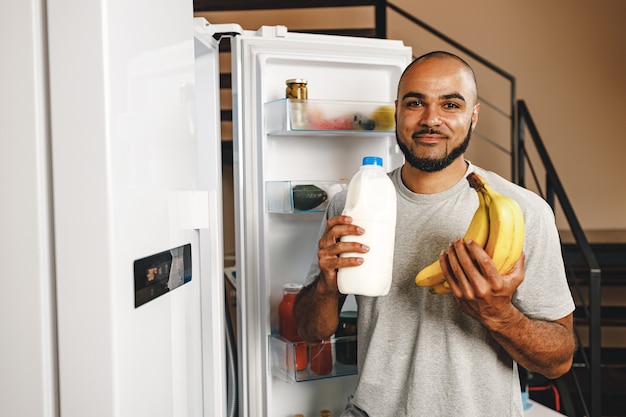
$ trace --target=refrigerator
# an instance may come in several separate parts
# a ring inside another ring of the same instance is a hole
[[[279,305],[283,283],[302,282],[316,253],[317,235],[325,205],[333,192],[345,186],[366,155],[381,156],[388,171],[403,163],[392,129],[345,125],[346,117],[363,122],[373,110],[392,104],[401,70],[410,62],[412,52],[399,41],[292,33],[283,25],[248,31],[236,25],[211,25],[203,19],[193,19],[192,2],[103,0],[94,2],[52,0],[37,2],[12,2],[1,5],[3,65],[0,69],[3,160],[1,254],[5,276],[0,305],[3,340],[0,349],[0,415],[60,417],[227,416],[236,411],[240,416],[287,417],[300,412],[309,417],[326,408],[338,416],[357,380],[353,368],[322,377],[290,371],[281,365],[289,345],[277,335]],[[233,166],[235,181],[236,265],[230,273],[236,289],[237,331],[235,346],[230,343],[225,307],[219,79],[219,40],[227,37],[232,44]],[[326,201],[307,209],[294,208],[294,193],[299,185],[313,185],[326,193]],[[285,80],[306,78],[309,92],[307,103],[285,100]],[[340,126],[298,124],[296,118],[310,113],[316,122],[344,123]]]

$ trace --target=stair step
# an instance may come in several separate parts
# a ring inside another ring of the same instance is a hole
[[[601,348],[601,362],[603,368],[622,368],[626,369],[626,348]],[[589,360],[590,356],[590,352],[589,348],[583,348],[582,352],[580,349],[575,353],[574,360],[574,367],[579,367],[584,364],[583,350],[587,358]]]
[[[600,280],[602,286],[622,286],[626,285],[626,243],[596,243],[591,245],[591,248],[601,269],[601,275]],[[590,274],[589,268],[586,264],[584,257],[574,243],[562,244],[563,256],[570,283],[584,286],[589,284]]]
[[[607,267],[622,268],[626,271],[626,243],[592,243],[590,246],[597,260],[601,267]],[[562,246],[564,261],[568,264],[574,266],[585,266],[585,260],[581,252],[574,243],[564,243]]]
[[[621,267],[601,266],[601,267],[600,281],[602,286],[619,286],[626,285],[626,267]],[[575,284],[583,286],[589,285],[590,275],[590,271],[588,268],[581,266],[570,266],[566,265],[566,269],[570,284]]]
[[[626,326],[626,306],[601,306],[601,326]],[[574,318],[576,325],[589,325],[589,320],[583,307],[577,306],[574,312]]]

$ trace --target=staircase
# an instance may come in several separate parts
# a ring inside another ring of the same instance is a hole
[[[621,417],[626,416],[626,399],[623,394],[626,383],[626,239],[620,237],[604,236],[593,237],[589,235],[591,239],[608,240],[610,242],[594,243],[590,244],[602,270],[601,321],[602,346],[601,350],[602,366],[601,382],[602,396],[602,416]],[[563,254],[567,269],[569,282],[577,305],[575,313],[575,324],[583,349],[576,354],[572,372],[567,377],[570,394],[577,410],[583,410],[582,404],[574,388],[578,382],[583,393],[589,392],[589,373],[585,366],[585,356],[590,357],[587,343],[589,318],[582,304],[588,304],[588,271],[578,247],[571,243],[563,243]],[[585,402],[589,404],[589,399],[585,397]]]
[[[575,325],[581,347],[575,357],[575,362],[571,371],[557,382],[539,379],[536,384],[550,386],[556,393],[560,390],[561,411],[565,413],[564,407],[571,410],[569,417],[626,417],[626,399],[624,395],[626,384],[626,233],[621,233],[616,240],[614,235],[607,241],[603,235],[593,239],[592,250],[601,268],[601,364],[601,415],[588,408],[591,400],[589,349],[589,314],[585,306],[589,306],[589,288],[590,272],[580,251],[572,238],[563,235],[563,253],[570,286],[576,302]],[[376,0],[364,1],[333,1],[319,0],[295,2],[252,0],[194,0],[194,16],[207,18],[211,23],[238,23],[245,29],[256,29],[262,25],[286,25],[290,31],[364,37],[386,37],[386,2]],[[222,69],[220,80],[222,103],[222,148],[223,162],[226,167],[232,163],[232,114],[230,98],[230,79],[229,42],[221,42],[220,47]],[[320,13],[339,18],[340,23],[334,26],[322,27],[307,27],[307,17],[315,13]],[[555,409],[555,393],[539,390],[531,391],[530,397]],[[231,229],[234,236],[234,219],[229,217],[229,196],[225,196],[224,231],[225,239]],[[357,15],[365,17],[372,25],[345,28],[351,22],[364,20],[352,18]],[[441,34],[434,34],[464,53],[472,54],[457,43]],[[522,152],[511,165],[524,165]],[[499,69],[486,62],[480,62],[497,73]],[[515,82],[512,76],[512,100],[515,100]],[[424,28],[434,33],[426,24],[415,19]],[[554,195],[549,195],[546,199],[553,205]],[[394,6],[389,5],[395,13],[403,13]],[[229,252],[229,245],[225,243],[225,253]],[[519,179],[518,174],[513,173],[513,178]],[[226,177],[228,182],[228,169],[225,169]]]

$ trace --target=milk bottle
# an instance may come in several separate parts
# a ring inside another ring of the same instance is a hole
[[[362,227],[365,231],[364,235],[357,236],[351,235],[342,237],[341,242],[359,242],[368,246],[370,250],[366,253],[344,253],[341,257],[361,257],[365,260],[361,265],[354,267],[345,267],[338,270],[338,285],[340,293],[370,296],[382,296],[388,294],[391,285],[392,277],[396,214],[396,193],[395,188],[391,180],[382,168],[382,158],[373,156],[365,156],[359,170],[350,181],[343,214],[351,216],[353,220],[352,224]]]

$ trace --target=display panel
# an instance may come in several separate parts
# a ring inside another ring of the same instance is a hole
[[[191,244],[187,244],[182,246],[155,254],[135,261],[134,266],[135,302],[135,307],[138,307],[156,298],[169,292],[190,281],[192,277],[191,250]]]

